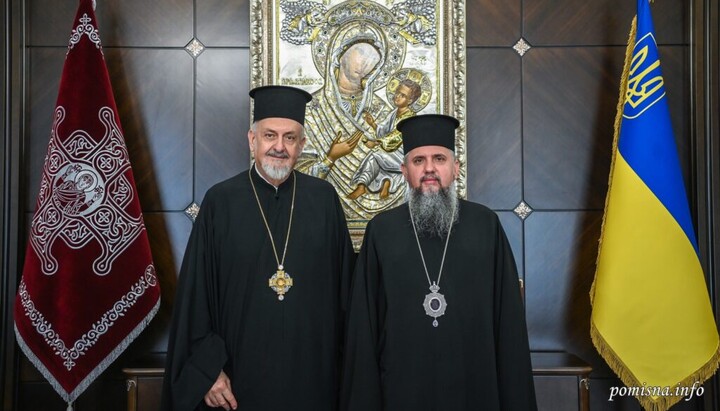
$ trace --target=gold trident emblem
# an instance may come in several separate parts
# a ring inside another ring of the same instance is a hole
[[[290,275],[285,272],[282,266],[280,266],[275,274],[273,274],[269,280],[269,286],[272,290],[276,292],[280,301],[284,300],[284,294],[287,293],[293,284],[293,280]]]

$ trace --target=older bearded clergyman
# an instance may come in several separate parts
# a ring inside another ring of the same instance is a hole
[[[353,256],[353,251],[344,215],[336,192],[328,182],[292,170],[305,143],[303,126],[306,104],[312,97],[302,90],[280,86],[264,86],[249,92],[255,101],[253,124],[247,139],[256,161],[250,169],[216,185],[207,192],[191,234],[181,269],[172,322],[161,409],[170,411],[208,409],[272,411],[296,410],[331,411],[337,410],[344,311]]]
[[[495,213],[482,205],[458,199],[455,192],[455,182],[460,166],[454,155],[456,119],[440,115],[420,115],[405,120],[397,125],[403,136],[405,156],[402,171],[409,187],[408,203],[378,215],[368,224],[352,283],[341,394],[341,410],[434,410],[464,410],[531,411],[536,409],[526,324],[514,259],[504,232]]]

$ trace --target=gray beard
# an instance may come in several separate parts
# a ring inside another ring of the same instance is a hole
[[[455,183],[453,182],[449,187],[440,189],[436,192],[423,193],[421,188],[412,188],[408,187],[408,200],[410,211],[413,217],[418,235],[425,236],[434,236],[445,237],[451,228],[458,220],[458,216],[459,202],[456,191]]]
[[[285,180],[289,175],[292,170],[292,166],[284,166],[286,167],[281,166],[275,167],[271,165],[267,164],[260,164],[260,165],[267,176],[268,177],[273,180]]]

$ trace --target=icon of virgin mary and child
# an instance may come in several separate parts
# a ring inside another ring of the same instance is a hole
[[[305,121],[307,144],[299,163],[300,170],[325,178],[333,184],[340,194],[349,219],[368,219],[378,212],[395,206],[404,200],[404,182],[400,168],[404,156],[401,135],[396,129],[397,122],[415,115],[429,103],[432,86],[427,75],[417,69],[401,68],[405,55],[405,39],[397,33],[382,32],[379,25],[366,21],[357,21],[342,25],[328,41],[313,42],[313,57],[316,67],[320,64],[325,74],[324,86],[313,93],[313,99],[308,108]],[[385,87],[387,103],[377,92]]]

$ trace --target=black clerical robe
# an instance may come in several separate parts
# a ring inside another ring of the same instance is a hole
[[[412,227],[407,204],[378,215],[368,225],[352,282],[340,409],[356,411],[451,411],[475,410],[492,411],[530,411],[536,409],[527,332],[516,267],[511,250],[497,216],[484,206],[460,200],[458,223],[453,227],[439,287],[447,302],[446,314],[438,318],[438,327],[433,326],[433,318],[426,314],[423,304],[429,285]],[[436,237],[419,237],[431,281],[437,281],[445,239]]]
[[[223,369],[229,377],[240,410],[337,410],[344,312],[354,256],[343,211],[334,188],[325,181],[296,172],[277,188],[264,181],[253,168],[216,185],[207,192],[191,234],[180,273],[171,327],[161,409],[178,411],[206,409],[203,399]],[[249,180],[251,174],[281,260],[289,224],[294,177],[297,181],[294,212],[284,268],[295,282],[282,301],[269,286],[269,278],[277,271],[277,262]]]

